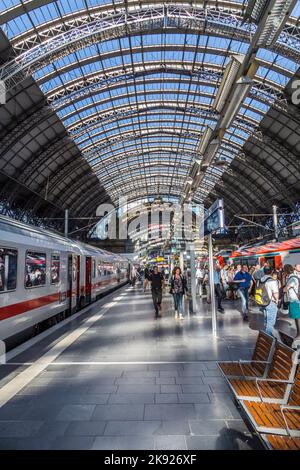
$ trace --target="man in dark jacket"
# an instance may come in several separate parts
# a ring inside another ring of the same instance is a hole
[[[156,318],[160,317],[159,310],[161,310],[162,294],[162,290],[164,286],[164,279],[162,274],[158,272],[158,268],[154,267],[153,273],[150,276],[150,277],[152,296],[155,312],[155,318]]]

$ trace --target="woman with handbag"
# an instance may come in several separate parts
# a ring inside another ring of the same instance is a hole
[[[171,284],[170,293],[173,295],[175,311],[175,318],[179,318],[183,320],[184,319],[183,306],[183,295],[188,292],[186,278],[182,276],[180,267],[175,267],[171,279]]]

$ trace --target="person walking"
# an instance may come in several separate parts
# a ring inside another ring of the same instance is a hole
[[[162,291],[164,286],[164,278],[162,274],[158,272],[158,268],[156,265],[153,270],[153,272],[150,276],[151,288],[153,303],[155,311],[155,318],[156,318],[160,317],[159,310],[161,310],[162,295]]]
[[[261,280],[261,279],[264,275],[263,269],[261,268],[260,264],[257,264],[255,267],[253,274],[253,278],[255,282],[256,283]]]
[[[174,267],[173,274],[171,278],[171,284],[170,293],[173,295],[175,311],[175,318],[184,319],[183,304],[183,295],[188,291],[187,286],[186,277],[182,276],[180,267]]]
[[[135,286],[137,274],[137,271],[134,265],[133,265],[130,272],[130,284],[133,286]]]
[[[144,272],[144,292],[146,292],[148,285],[150,282],[150,272],[148,266],[146,266]]]
[[[203,284],[204,280],[205,272],[204,268],[200,267],[199,266],[196,270],[195,276],[196,278],[196,296],[198,293],[200,298],[201,298],[203,294]]]
[[[234,283],[235,272],[235,268],[232,264],[228,270],[228,276],[229,295],[229,299],[232,300],[236,300],[237,298],[236,292],[237,288],[237,284]]]
[[[238,284],[238,291],[240,295],[242,306],[242,312],[243,318],[246,322],[248,320],[249,306],[249,292],[251,292],[252,287],[253,283],[252,276],[249,274],[247,265],[243,265],[241,270],[237,272],[234,278],[234,282]]]
[[[265,289],[270,303],[263,308],[265,317],[265,330],[267,334],[274,336],[273,332],[273,328],[276,322],[277,316],[279,296],[279,285],[277,279],[273,279],[272,274],[272,268],[267,265],[264,268],[264,275],[261,279],[261,283],[265,284]]]
[[[226,263],[221,269],[220,274],[220,276],[222,284],[223,298],[225,300],[229,300],[229,292],[228,275],[228,271],[229,267]]]
[[[224,309],[222,306],[222,302],[223,296],[222,292],[221,283],[220,269],[219,265],[215,265],[214,268],[214,279],[213,277],[215,295],[217,298],[217,309],[220,313],[224,313]],[[210,292],[210,274],[208,271],[208,289]]]
[[[296,342],[300,344],[300,264],[296,264],[293,273],[288,277],[286,286],[286,290],[288,295],[289,305],[289,317],[295,320],[296,328],[296,337],[294,338],[293,347],[296,346]]]

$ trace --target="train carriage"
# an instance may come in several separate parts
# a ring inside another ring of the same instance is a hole
[[[27,225],[0,215],[0,340],[5,340],[9,349],[37,332],[40,328],[62,319],[96,300],[105,293],[127,282],[127,276],[129,264],[127,258],[64,237],[43,229]]]
[[[267,261],[272,268],[280,269],[286,264],[296,265],[295,264],[300,262],[300,238],[293,238],[293,239],[277,242],[271,242],[264,245],[257,245],[250,247],[243,247],[236,251],[232,252],[229,257],[229,261],[235,264],[242,264],[253,265],[258,264],[262,265]]]

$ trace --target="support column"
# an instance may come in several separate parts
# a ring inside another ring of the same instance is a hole
[[[277,206],[275,205],[273,205],[273,221],[275,236],[276,241],[278,241],[279,233],[278,227],[278,223]]]
[[[69,227],[68,229],[69,221],[69,213],[68,209],[65,209],[65,213],[64,230],[64,236],[67,237],[68,237]]]
[[[190,279],[191,285],[190,289],[191,299],[191,308],[190,310],[194,313],[196,313],[197,309],[196,298],[196,286],[195,265],[195,255],[194,246],[191,246],[189,256],[190,254]]]
[[[215,296],[214,279],[214,275],[213,254],[213,247],[212,236],[210,233],[208,237],[209,251],[209,272],[210,286],[211,300],[212,322],[212,333],[215,338],[217,335],[217,316],[216,309]]]

